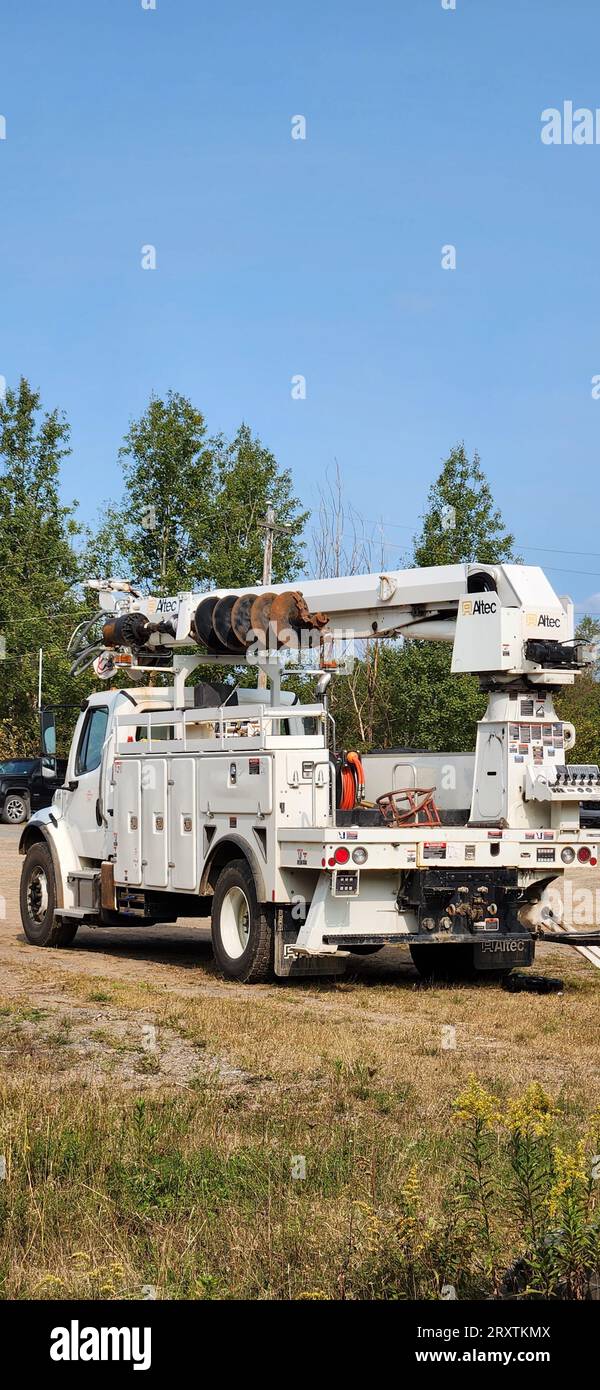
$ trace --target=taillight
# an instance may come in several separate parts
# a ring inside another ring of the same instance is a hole
[[[334,857],[336,864],[346,864],[350,858],[350,852],[346,847],[340,846],[335,850]]]
[[[591,851],[589,847],[584,845],[580,847],[577,853],[577,857],[580,863],[588,863],[591,859]]]

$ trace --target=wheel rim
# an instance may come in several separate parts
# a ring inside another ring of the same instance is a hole
[[[248,900],[243,890],[237,886],[229,889],[224,898],[221,909],[220,918],[220,934],[223,947],[228,956],[233,959],[241,957],[247,947],[250,936],[250,908]]]
[[[42,868],[38,867],[33,870],[27,889],[27,903],[29,916],[34,923],[39,924],[43,922],[48,906],[48,880],[45,872]]]
[[[24,803],[18,798],[8,798],[5,804],[5,813],[7,820],[17,824],[22,819],[24,812]]]

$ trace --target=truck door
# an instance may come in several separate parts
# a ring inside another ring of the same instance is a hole
[[[109,711],[108,706],[93,705],[87,709],[80,730],[71,779],[68,784],[70,795],[65,815],[77,853],[83,858],[101,859],[106,851],[106,831],[99,814],[100,776],[104,747],[107,734]]]

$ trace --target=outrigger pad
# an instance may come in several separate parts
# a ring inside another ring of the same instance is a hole
[[[564,991],[564,981],[557,977],[547,977],[536,975],[527,975],[516,973],[508,975],[502,981],[502,989],[512,993],[518,993],[522,992],[544,994]]]

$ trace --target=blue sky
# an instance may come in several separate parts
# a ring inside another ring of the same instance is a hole
[[[299,493],[313,507],[326,472],[338,459],[352,503],[369,521],[382,521],[387,564],[401,563],[441,460],[458,438],[479,451],[497,500],[526,560],[544,565],[557,589],[600,613],[599,467],[600,400],[592,399],[592,377],[600,372],[600,146],[545,146],[540,139],[541,111],[567,101],[600,108],[600,14],[593,0],[458,0],[455,11],[442,9],[441,0],[256,0],[156,0],[157,10],[144,10],[139,0],[3,0],[0,21],[0,112],[6,120],[6,140],[0,140],[0,372],[10,384],[23,372],[41,389],[45,404],[63,406],[72,424],[74,453],[65,469],[64,489],[90,521],[103,499],[120,491],[116,453],[129,419],[142,411],[151,391],[181,390],[204,411],[210,431],[233,431],[244,418],[293,473]],[[296,373],[306,376],[307,399],[292,400],[290,382]],[[156,246],[157,270],[141,270],[141,246]],[[441,270],[441,247],[456,245],[457,269]],[[307,139],[291,140],[291,117],[305,115]]]

